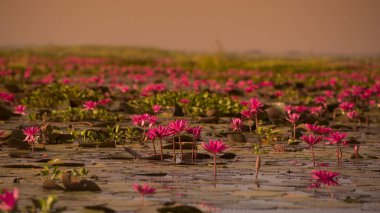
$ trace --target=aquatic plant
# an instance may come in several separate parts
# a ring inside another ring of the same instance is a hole
[[[49,195],[45,198],[31,198],[33,205],[34,206],[26,206],[26,211],[29,213],[60,213],[66,211],[66,207],[56,207],[57,201],[58,203],[58,198],[54,195]]]
[[[61,107],[70,102],[70,107],[77,107],[85,100],[90,100],[94,101],[103,99],[103,94],[90,88],[82,88],[79,86],[68,85],[58,84],[51,84],[43,86],[34,89],[30,92],[28,94],[23,100],[22,98],[22,103],[30,108],[43,108],[56,109]]]
[[[110,143],[114,143],[115,146],[124,142],[125,140],[125,135],[126,133],[120,128],[119,124],[115,124],[117,125],[111,126],[113,127],[107,126],[108,134],[109,137],[107,139]]]
[[[263,143],[264,141],[264,140],[268,143],[273,143],[273,142],[278,140],[278,135],[280,131],[274,127],[272,126],[264,126],[260,125],[257,130],[257,134],[259,135],[260,139],[260,143]]]
[[[204,149],[209,152],[213,153],[214,157],[214,175],[216,178],[217,173],[216,164],[216,154],[222,152],[228,148],[223,142],[224,141],[218,140],[214,140],[210,139],[209,142],[209,143],[202,142],[201,144]]]
[[[54,180],[60,178],[63,173],[63,171],[59,169],[59,167],[57,165],[52,167],[52,171],[50,171],[50,167],[47,165],[45,165],[43,170],[40,171],[40,175],[44,178],[49,178],[50,180]],[[48,176],[51,175],[50,177]]]

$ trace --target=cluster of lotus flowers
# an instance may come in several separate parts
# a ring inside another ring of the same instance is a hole
[[[182,133],[186,132],[192,135],[193,139],[192,148],[192,162],[196,162],[197,158],[197,147],[196,143],[200,138],[202,130],[202,126],[196,126],[190,127],[187,120],[176,120],[169,122],[166,126],[160,125],[153,126],[157,123],[157,117],[147,114],[143,114],[139,115],[135,115],[131,116],[132,121],[133,125],[143,127],[146,138],[153,142],[154,153],[156,156],[155,139],[159,138],[160,156],[162,162],[164,160],[163,153],[162,142],[164,138],[171,137],[172,141],[173,161],[177,160],[176,159],[176,152],[175,139],[177,136],[180,150],[180,160],[182,161],[184,157],[182,146],[181,135]],[[210,139],[209,143],[202,142],[201,145],[204,149],[214,155],[214,176],[216,176],[216,154],[222,152],[228,148],[223,142],[222,140],[214,140]],[[148,128],[146,131],[146,126]]]

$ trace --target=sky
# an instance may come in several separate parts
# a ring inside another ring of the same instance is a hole
[[[154,47],[177,50],[211,52],[221,48],[225,51],[243,52],[250,51],[260,51],[266,53],[286,53],[293,52],[319,54],[336,54],[363,55],[380,53],[380,0],[6,0],[5,0],[0,0],[0,46],[73,45],[106,45]]]

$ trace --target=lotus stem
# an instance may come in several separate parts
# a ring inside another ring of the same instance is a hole
[[[216,162],[216,152],[214,155],[214,177],[218,176],[217,175]]]
[[[162,142],[162,138],[160,138],[160,151],[161,159],[161,163],[163,160],[163,153]]]
[[[341,163],[342,153],[341,146],[340,148],[338,144],[337,146],[337,150],[336,153],[337,157],[338,167]]]
[[[175,148],[175,144],[174,137],[172,139],[172,144],[173,156],[173,160],[175,163],[176,155]]]
[[[155,157],[157,154],[155,144],[155,139],[152,140],[154,152]]]
[[[258,117],[256,113],[255,115],[255,123],[256,131],[258,131]]]
[[[193,137],[192,152],[192,162],[194,163],[196,158],[195,149],[196,144],[196,140],[194,136]]]
[[[324,143],[325,137],[323,133],[322,135],[322,140],[324,150],[325,148],[325,141]]]
[[[179,143],[180,149],[181,160],[183,160],[183,153],[182,144],[180,136],[180,134],[178,134]]]
[[[356,160],[357,159],[359,159],[359,146],[357,145],[355,145],[354,152]]]

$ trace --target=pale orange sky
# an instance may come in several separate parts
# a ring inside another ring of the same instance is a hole
[[[291,51],[297,51],[305,53],[371,54],[380,53],[380,0],[186,0],[44,0],[0,0],[0,46],[45,45],[49,44],[58,45],[76,45],[87,44],[104,45],[147,46],[181,50],[204,51],[216,51],[216,40],[219,40],[226,51],[246,51],[256,49],[271,53],[285,53]]]

